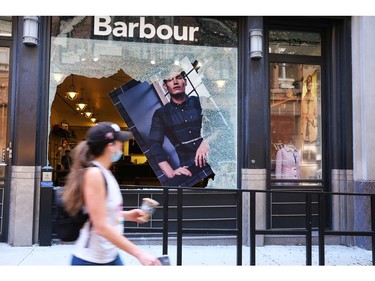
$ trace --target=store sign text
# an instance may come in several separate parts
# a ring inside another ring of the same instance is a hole
[[[160,25],[156,27],[151,23],[145,23],[145,17],[140,17],[139,22],[131,22],[127,23],[120,21],[115,22],[111,24],[111,16],[94,16],[94,35],[101,36],[107,36],[111,34],[116,37],[129,37],[133,38],[135,34],[139,33],[139,38],[153,39],[156,36],[163,40],[167,40],[173,38],[178,41],[196,41],[195,33],[199,31],[199,27],[179,26],[171,26],[164,24]]]

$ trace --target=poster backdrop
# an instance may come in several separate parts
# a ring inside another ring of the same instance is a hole
[[[207,178],[214,178],[214,174],[209,163],[202,169],[194,165],[189,166],[189,170],[192,174],[192,176],[179,175],[168,179],[159,167],[155,156],[151,154],[149,136],[153,114],[155,110],[170,102],[169,94],[161,87],[162,81],[155,81],[151,84],[132,80],[109,94],[112,101],[120,113],[132,133],[142,152],[147,158],[149,165],[151,166],[162,185],[169,186],[194,186],[199,182]],[[189,96],[212,98],[204,85],[192,63],[185,57],[180,62],[181,69],[185,72],[187,81],[186,94]],[[167,153],[170,164],[174,170],[181,166],[175,147],[181,143],[172,144],[170,139],[166,136],[164,137],[163,150]],[[222,120],[224,124],[228,124],[222,115]],[[218,106],[216,110],[220,113]]]

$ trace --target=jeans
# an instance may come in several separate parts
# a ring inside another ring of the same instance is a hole
[[[72,257],[71,264],[72,265],[74,266],[75,265],[81,266],[86,265],[124,265],[119,255],[117,255],[116,259],[110,262],[106,263],[96,263],[84,260],[77,257],[73,255]]]

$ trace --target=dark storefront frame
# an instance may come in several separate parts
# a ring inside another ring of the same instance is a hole
[[[322,91],[327,93],[327,98],[322,100],[322,113],[327,122],[322,128],[323,140],[329,146],[325,149],[334,153],[327,153],[323,163],[328,166],[324,169],[326,173],[324,177],[326,181],[330,181],[329,169],[353,169],[352,140],[352,118],[351,107],[352,105],[351,96],[351,37],[350,28],[351,22],[350,17],[339,17],[335,19],[311,17],[310,19],[303,17],[295,17],[291,18],[279,17],[274,17],[270,18],[265,18],[266,31],[271,28],[309,31],[308,30],[322,32],[322,52],[324,55],[320,60],[314,57],[310,57],[302,58],[304,63],[310,64],[319,63],[322,67]],[[293,63],[299,60],[293,56],[287,56],[277,59],[277,55],[273,55],[269,54],[266,63],[267,66],[270,61],[285,61]]]
[[[269,200],[268,209],[269,213],[268,220],[268,224],[270,228],[303,228],[305,223],[304,219],[305,215],[305,204],[302,196],[296,194],[290,194],[286,196],[276,193],[270,195],[268,199]],[[267,172],[267,176],[270,183],[269,188],[271,190],[304,190],[321,191],[328,185],[324,184],[325,177],[324,175],[322,180],[317,179],[304,182],[305,179],[299,179],[297,184],[294,180],[287,182],[280,182],[271,179],[271,173],[270,156],[269,156]],[[321,67],[321,88],[325,90],[325,70],[323,65],[324,55],[318,56],[286,55],[274,54],[268,53],[268,66],[269,68],[271,63],[303,64],[304,65],[317,65]],[[315,195],[312,199],[314,208],[313,217],[313,227],[318,227],[318,221],[315,215],[317,210],[318,199]],[[290,26],[287,30],[309,32],[318,32],[321,34],[321,38],[323,37],[322,30],[311,29],[311,31],[305,28],[295,29]],[[267,36],[270,30],[286,30],[279,26],[268,25],[266,31]],[[325,119],[324,111],[322,111],[321,119],[323,124]],[[322,170],[325,171],[325,169],[324,161],[322,161]],[[271,128],[269,128],[269,138],[271,141]],[[323,90],[322,93],[322,100],[326,97]],[[322,49],[324,49],[324,40],[322,40]],[[323,155],[325,155],[324,146],[323,144]],[[322,137],[323,143],[324,144],[324,138]],[[271,153],[269,149],[267,153]],[[268,109],[271,107],[268,104]]]
[[[250,28],[257,27],[264,28],[265,32],[271,26],[292,28],[298,26],[305,26],[304,31],[313,26],[324,31],[324,42],[330,42],[332,36],[332,49],[329,44],[324,44],[323,52],[327,54],[326,59],[322,64],[325,68],[322,80],[322,89],[330,94],[328,100],[322,103],[322,108],[328,124],[323,128],[323,138],[329,153],[325,153],[325,169],[324,182],[329,191],[330,177],[330,170],[335,169],[352,169],[352,130],[346,128],[351,128],[351,110],[345,110],[351,108],[350,27],[350,18],[323,19],[311,18],[311,21],[306,18],[278,18],[248,17],[239,19],[239,49],[238,56],[239,62],[238,99],[239,103],[238,116],[238,168],[238,174],[241,175],[241,168],[260,169],[268,169],[268,143],[265,138],[268,134],[268,127],[264,127],[268,120],[267,114],[264,114],[264,109],[268,103],[267,96],[263,94],[268,92],[267,72],[269,60],[268,55],[264,53],[264,58],[259,60],[250,60],[248,56],[249,47],[248,34]],[[26,145],[16,143],[19,152],[14,155],[13,164],[20,165],[29,165],[30,160],[23,158],[20,153],[31,145],[37,149],[36,158],[31,163],[42,166],[46,165],[47,154],[45,148],[47,144],[48,103],[46,98],[48,91],[48,82],[50,31],[50,17],[41,17],[40,34],[40,43],[38,47],[27,51],[39,56],[38,65],[44,67],[39,67],[35,74],[38,84],[37,99],[41,101],[38,105],[37,135],[40,136],[38,144],[29,141]],[[14,133],[14,139],[21,139],[19,134],[22,129],[17,129]],[[22,18],[16,18],[18,30],[22,24]],[[16,31],[17,37],[17,45],[21,40],[20,31]],[[22,52],[18,52],[18,59],[13,64],[22,60]],[[238,185],[241,189],[240,178],[238,175]],[[18,76],[12,69],[13,77]],[[267,179],[267,187],[271,181]],[[36,77],[44,77],[43,80]],[[266,134],[258,134],[262,131]],[[16,125],[17,121],[11,123]],[[307,57],[306,62],[310,62]],[[340,125],[335,127],[335,123]]]
[[[48,96],[49,58],[50,21],[49,17],[39,17],[39,26],[38,30],[39,38],[37,46],[29,46],[23,43],[23,33],[24,19],[20,16],[12,17],[12,38],[1,38],[2,44],[10,47],[9,88],[8,118],[7,142],[12,144],[11,152],[12,156],[9,160],[6,176],[8,181],[8,187],[13,184],[12,177],[18,177],[11,173],[14,167],[38,167],[47,165],[46,157],[47,137]],[[15,233],[10,233],[9,226],[14,223],[11,216],[11,210],[17,206],[12,206],[11,189],[7,188],[5,191],[5,198],[3,218],[3,232],[0,238],[1,241],[7,241],[14,238]],[[39,197],[39,192],[38,181],[34,179],[34,188],[32,192],[37,200]],[[32,214],[38,214],[39,207],[36,200],[33,207]],[[33,237],[38,237],[36,228],[33,232]],[[35,221],[34,224],[39,220],[34,216]],[[37,238],[33,239],[34,242]]]
[[[269,56],[265,51],[263,58],[258,60],[249,60],[249,29],[254,28],[260,28],[264,30],[265,38],[269,27],[290,28],[303,27],[304,31],[311,29],[323,31],[325,60],[320,63],[324,66],[322,80],[322,90],[330,94],[328,99],[321,104],[327,123],[323,128],[323,138],[328,152],[323,160],[325,173],[323,177],[325,187],[330,191],[331,169],[343,169],[349,170],[353,168],[352,141],[351,80],[350,17],[331,18],[303,17],[239,17],[238,72],[238,151],[238,187],[241,188],[241,169],[265,169],[269,172],[268,161],[269,157],[267,136],[269,135],[267,106],[268,102],[268,73]],[[38,69],[34,74],[35,81],[39,81],[37,89],[33,94],[38,101],[36,128],[38,142],[16,143],[17,152],[12,163],[16,165],[27,165],[46,166],[47,162],[48,118],[48,97],[50,35],[51,17],[41,17],[39,47],[26,49],[27,53],[32,52],[33,62],[38,55]],[[15,17],[17,24],[14,45],[20,44],[22,31],[22,17]],[[13,135],[15,140],[21,140],[20,135],[23,127],[18,126],[17,118],[12,124],[15,131]],[[23,156],[22,151],[27,150],[32,147],[36,150],[36,157],[32,160]],[[19,63],[25,59],[26,53],[18,51],[18,57],[12,60],[12,64]],[[17,70],[12,70],[12,77],[19,77]],[[270,187],[270,181],[268,177],[266,185]],[[310,58],[305,58],[307,64]],[[266,39],[263,45],[267,46]]]
[[[265,19],[265,30],[266,46],[268,46],[268,41],[267,36],[270,29],[319,32],[322,39],[322,57],[285,55],[267,54],[265,64],[267,69],[271,62],[299,63],[320,65],[322,70],[321,79],[321,91],[323,92],[321,104],[322,114],[322,137],[323,147],[322,170],[323,170],[321,183],[324,191],[332,191],[331,187],[332,183],[331,174],[333,169],[351,170],[353,168],[352,141],[352,115],[351,110],[347,110],[351,105],[351,66],[350,62],[351,54],[350,45],[350,17],[343,17],[334,19],[311,17],[312,18],[300,17],[271,17]],[[270,151],[266,148],[267,188],[272,189],[273,182],[271,179],[270,155]],[[331,215],[330,210],[327,210],[327,219],[326,226],[330,228],[331,222]],[[268,207],[267,225],[271,227],[271,207]],[[269,79],[268,70],[265,74],[267,82]],[[271,206],[270,199],[266,205]],[[268,135],[270,136],[270,128],[268,127]],[[270,123],[269,119],[266,124],[269,126]],[[321,180],[311,181],[318,183]],[[267,143],[270,144],[270,138]]]
[[[353,170],[352,91],[351,44],[351,17],[238,17],[239,30],[238,59],[238,139],[237,186],[241,189],[241,169],[265,169],[267,173],[266,186],[270,187],[271,181],[269,175],[269,135],[267,106],[268,102],[268,66],[272,58],[264,51],[264,58],[252,61],[249,57],[249,32],[251,28],[260,28],[264,30],[264,50],[267,50],[267,30],[274,27],[278,28],[322,31],[324,59],[320,62],[323,71],[322,80],[322,91],[327,92],[327,98],[321,102],[325,121],[322,130],[325,152],[323,162],[323,185],[328,192],[332,190],[332,170]],[[51,21],[51,17],[40,17],[39,34],[39,44],[35,47],[22,45],[23,17],[13,17],[13,36],[10,40],[1,38],[2,42],[8,44],[11,49],[10,83],[9,88],[11,93],[9,102],[12,113],[9,118],[9,126],[8,130],[9,138],[14,141],[12,166],[32,166],[39,167],[47,165],[48,127],[48,103]],[[37,200],[39,191],[38,180],[35,180],[35,192]],[[331,226],[332,214],[328,214],[327,228]],[[5,212],[9,212],[9,191],[5,208]],[[24,110],[35,104],[38,105],[31,111]],[[281,61],[290,60],[292,63],[294,59],[286,56]],[[317,59],[306,58],[306,64]],[[31,133],[27,138],[23,137],[26,131]],[[33,213],[38,214],[37,205]],[[4,212],[6,221],[8,216]],[[35,115],[36,119],[30,118]]]
[[[222,222],[224,223],[223,227],[226,228],[233,228],[233,224],[236,224],[235,219],[233,222],[233,210],[228,211],[227,213],[228,208],[224,208],[229,204],[232,204],[232,198],[228,198],[228,196],[219,194],[220,198],[224,201],[226,201],[224,203],[220,201],[211,199],[212,203],[216,206],[220,207],[225,210],[224,213],[225,211],[227,216],[223,215]],[[207,208],[205,214],[203,215],[211,215],[217,213],[213,208]],[[126,189],[129,194],[133,193],[132,188],[136,187],[138,186],[131,186],[129,190],[129,186],[122,186],[125,190],[126,193]],[[240,177],[240,173],[241,172],[237,171],[237,182],[241,182],[238,180]],[[194,210],[194,213],[199,217],[200,214],[199,210]],[[231,222],[229,226],[227,224],[228,216],[231,221]],[[215,222],[213,221],[208,221],[211,226],[215,224]],[[239,23],[242,19],[236,19]],[[241,209],[240,206],[235,206],[235,208],[237,207]],[[239,38],[238,34],[234,34]],[[239,188],[238,184],[235,188]],[[233,96],[232,95],[233,99],[237,99]],[[240,58],[237,60],[241,61],[241,59]],[[238,56],[239,58],[241,56],[239,54]],[[236,167],[239,167],[238,163]],[[233,83],[237,85],[239,84],[235,83]],[[237,107],[238,109],[238,105],[237,103]],[[147,190],[147,185],[146,188]]]

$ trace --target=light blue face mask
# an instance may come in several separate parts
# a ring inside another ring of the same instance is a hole
[[[122,151],[118,150],[117,150],[116,154],[112,155],[112,162],[116,162],[121,158],[123,154]]]

